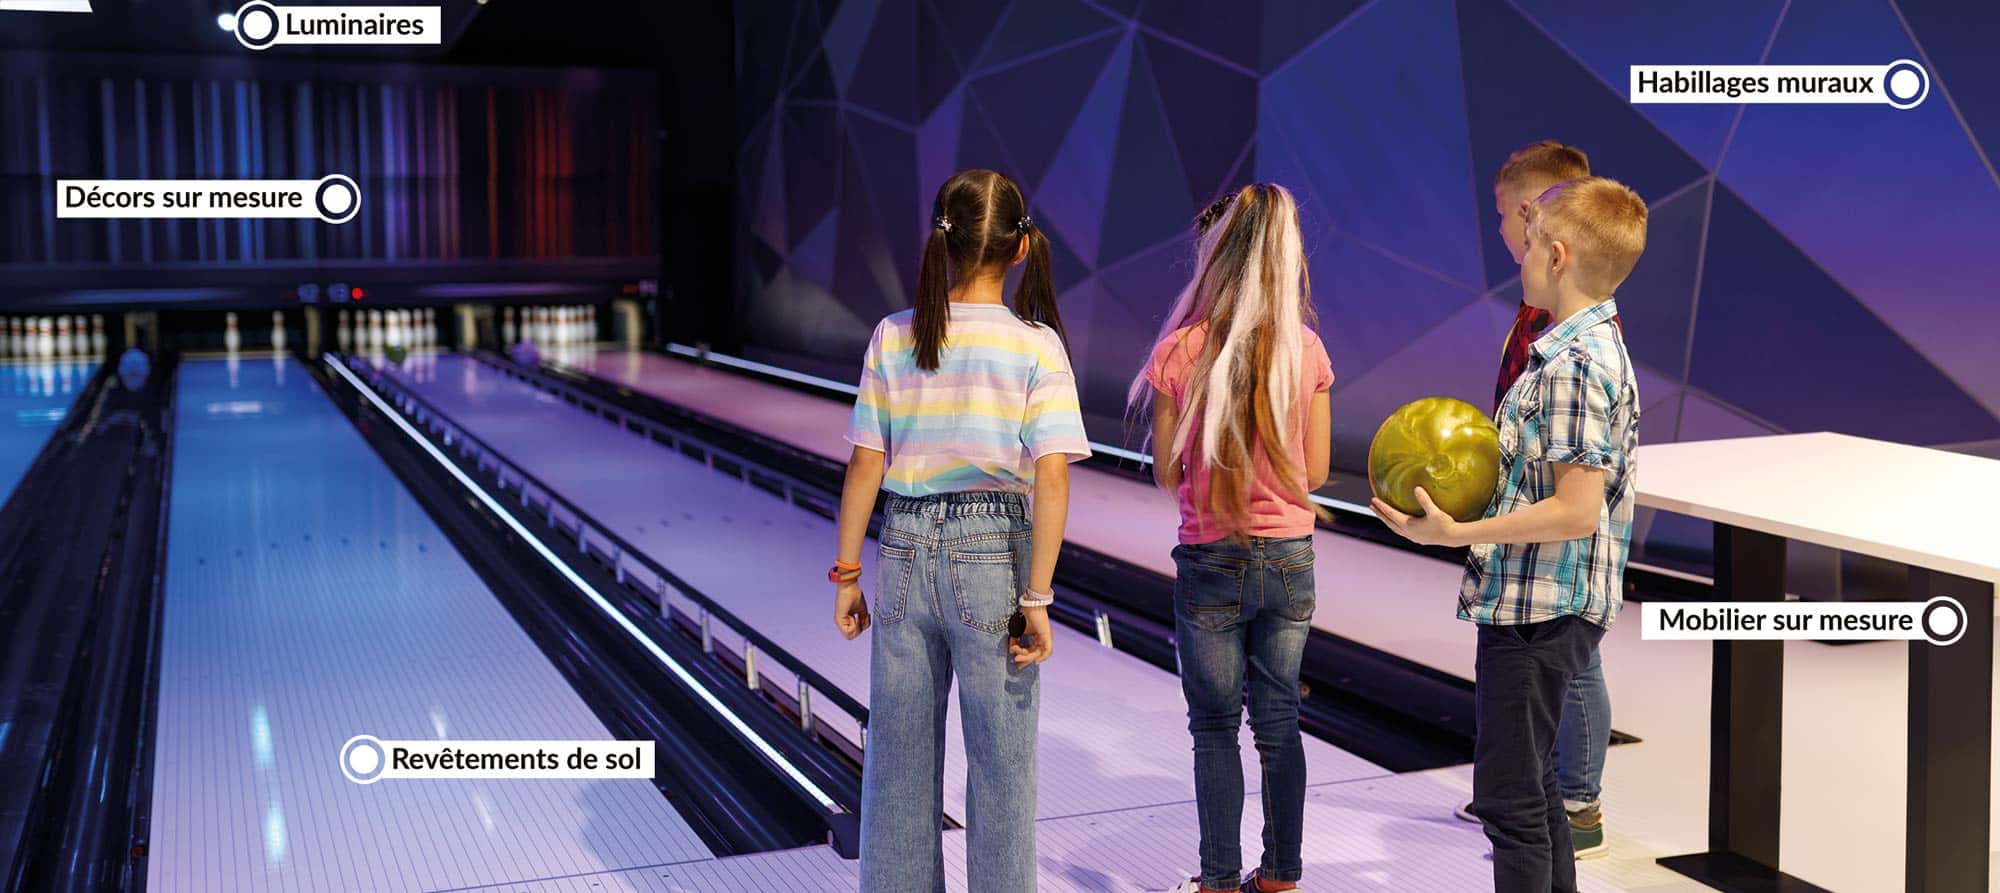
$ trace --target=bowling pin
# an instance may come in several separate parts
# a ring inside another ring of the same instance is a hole
[[[224,336],[224,344],[227,351],[231,353],[237,352],[240,348],[242,339],[238,326],[238,318],[236,312],[228,312],[225,317],[226,325]]]
[[[54,343],[52,321],[49,317],[36,317],[36,355],[40,357],[49,357],[54,355]]]
[[[90,344],[91,354],[98,356],[104,356],[107,346],[107,339],[104,327],[104,321],[101,314],[93,314],[90,318],[91,327]]]
[[[56,328],[55,351],[57,357],[66,357],[71,353],[72,343],[71,324],[69,315],[57,316]]]
[[[274,351],[282,353],[286,348],[286,335],[283,311],[272,311],[271,345]]]
[[[372,349],[380,349],[384,344],[384,331],[382,315],[382,311],[378,309],[372,309],[368,311],[367,344]]]
[[[0,332],[0,344],[4,344],[4,348],[8,356],[18,355],[20,351],[21,332],[19,318],[9,318],[4,325],[5,332]]]

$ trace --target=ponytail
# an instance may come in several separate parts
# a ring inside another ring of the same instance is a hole
[[[933,208],[933,228],[923,249],[912,319],[915,358],[918,369],[929,372],[938,370],[948,337],[952,276],[1002,276],[1019,255],[1025,238],[1027,249],[1026,268],[1013,297],[1015,316],[1029,323],[1046,325],[1066,340],[1053,288],[1050,243],[1029,218],[1027,202],[1016,183],[992,170],[975,169],[959,172],[940,187]]]
[[[939,369],[939,356],[945,340],[948,315],[948,244],[951,224],[940,215],[924,247],[917,286],[912,325],[917,367],[925,372]]]
[[[1066,344],[1067,339],[1060,317],[1053,285],[1051,255],[1048,238],[1024,216],[1018,224],[1028,242],[1028,253],[1022,277],[1015,293],[1015,311],[1017,316],[1029,322],[1043,324],[1053,329]]]

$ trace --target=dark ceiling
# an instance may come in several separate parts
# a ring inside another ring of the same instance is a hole
[[[255,56],[330,61],[424,61],[511,66],[656,67],[668,47],[691,32],[707,34],[727,33],[728,3],[663,0],[431,0],[367,0],[371,5],[438,5],[445,25],[440,46],[400,46],[274,47]],[[228,56],[253,55],[215,22],[219,13],[233,12],[242,0],[93,0],[91,13],[0,12],[0,50]]]

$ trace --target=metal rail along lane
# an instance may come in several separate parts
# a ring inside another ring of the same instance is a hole
[[[663,626],[699,643],[701,651],[745,690],[783,716],[823,750],[809,756],[821,770],[858,773],[866,740],[868,709],[789,652],[618,535],[514,461],[458,423],[391,374],[380,373],[358,357],[326,358],[330,365],[344,365],[386,396],[389,407],[437,440],[460,469],[491,483],[497,496],[512,498],[562,538],[560,543],[601,566],[623,589],[613,606],[626,620]],[[813,786],[803,791],[827,808],[841,833],[853,822],[859,803],[839,803]],[[861,740],[852,742],[823,720],[817,701],[847,715]],[[742,639],[743,650],[736,654],[717,641],[716,623]],[[766,672],[771,666],[791,675],[794,686],[789,693]],[[798,788],[804,780],[775,765]]]

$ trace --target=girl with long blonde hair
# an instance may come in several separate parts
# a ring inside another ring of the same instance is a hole
[[[1298,889],[1306,773],[1298,718],[1300,665],[1314,607],[1312,531],[1319,511],[1307,496],[1329,475],[1331,362],[1317,333],[1295,202],[1287,189],[1259,182],[1211,204],[1197,222],[1195,273],[1167,316],[1149,361],[1128,392],[1128,410],[1141,414],[1150,402],[1155,481],[1180,499],[1175,595],[1176,641],[1194,746],[1201,875],[1183,880],[1176,893]],[[1264,854],[1250,876],[1241,876],[1240,829],[1244,791],[1238,743],[1247,676],[1251,727],[1263,768]]]

